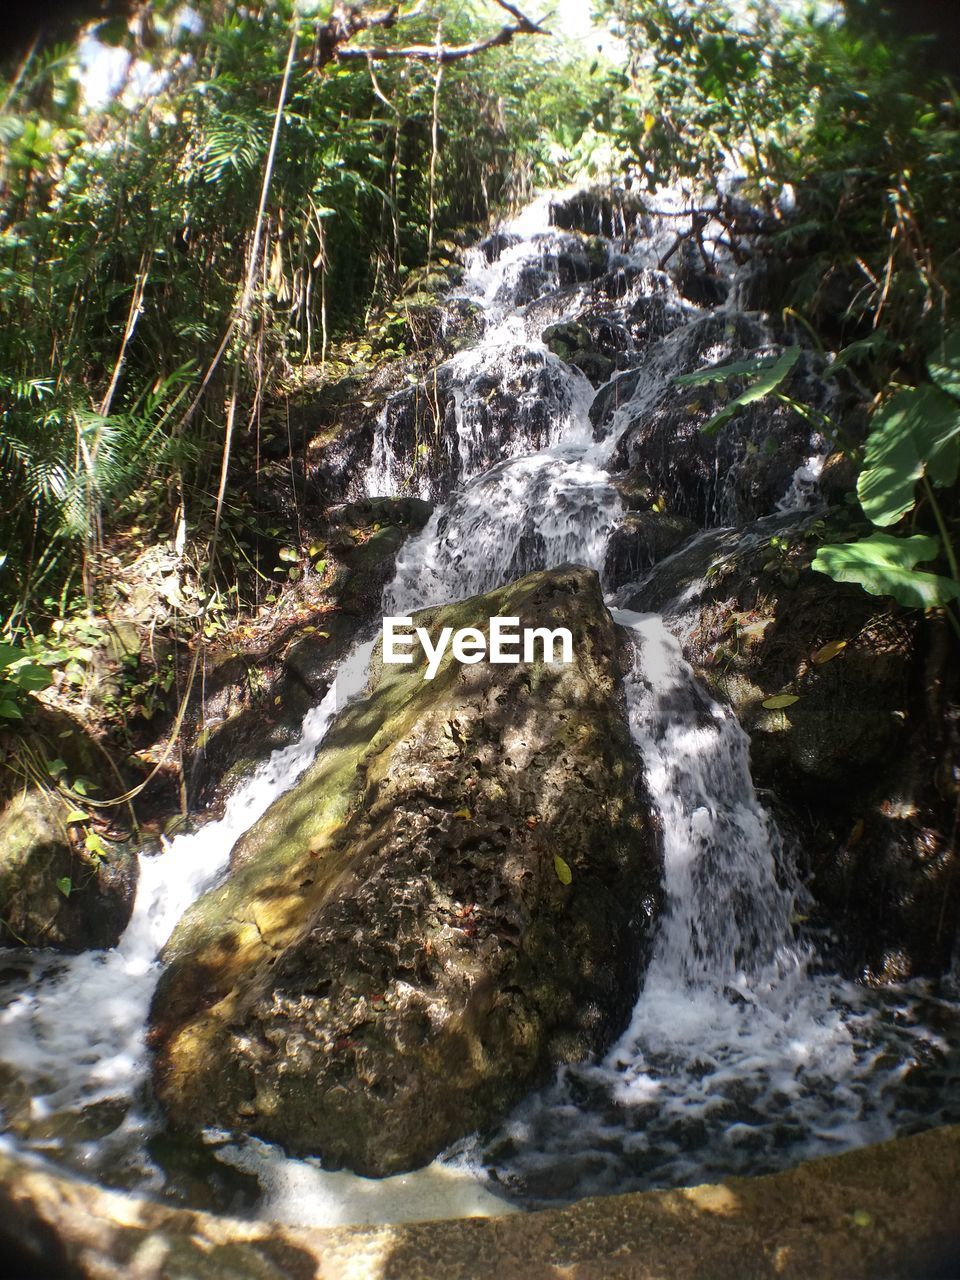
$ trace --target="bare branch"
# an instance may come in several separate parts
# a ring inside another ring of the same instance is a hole
[[[514,5],[506,0],[495,0],[495,3],[508,12],[515,18],[524,32],[535,31],[541,32],[545,34],[550,34],[543,31],[542,24],[529,19]]]
[[[540,24],[528,18],[509,0],[495,0],[496,4],[512,16],[516,22],[504,26],[491,36],[458,46],[429,45],[413,45],[397,47],[345,47],[352,37],[371,28],[391,28],[412,14],[401,15],[397,4],[380,13],[369,13],[352,4],[339,4],[328,20],[317,27],[312,61],[314,69],[318,69],[335,59],[343,62],[365,60],[369,63],[387,60],[402,60],[419,61],[443,65],[473,56],[488,49],[509,44],[516,35],[548,34]]]
[[[491,48],[510,44],[515,36],[523,34],[548,34],[540,24],[528,18],[514,5],[507,0],[494,0],[498,5],[512,15],[516,20],[515,24],[504,25],[500,30],[489,37],[458,46],[426,45],[413,45],[398,47],[341,47],[339,41],[334,55],[341,61],[365,59],[369,61],[402,60],[433,62],[443,65],[473,56]],[[356,25],[350,35],[364,28]],[[370,27],[374,22],[367,22]]]

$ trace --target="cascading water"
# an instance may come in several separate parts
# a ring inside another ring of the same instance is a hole
[[[793,926],[804,897],[776,828],[755,794],[749,767],[749,740],[730,711],[713,701],[695,678],[661,616],[612,611],[633,636],[637,662],[626,684],[631,733],[644,762],[646,785],[661,823],[666,897],[664,919],[629,1027],[601,1061],[564,1069],[553,1086],[522,1103],[498,1136],[474,1157],[494,1180],[535,1205],[640,1187],[682,1185],[728,1174],[771,1172],[787,1163],[884,1139],[942,1108],[943,1073],[957,1072],[956,1049],[929,1029],[932,1002],[920,986],[879,994],[816,971],[814,949],[795,942]],[[944,1114],[958,1112],[955,1094]]]
[[[279,1220],[324,1224],[508,1210],[482,1183],[535,1204],[637,1186],[683,1183],[730,1171],[762,1171],[819,1151],[871,1141],[939,1111],[924,1092],[958,1069],[946,1044],[925,1027],[920,989],[869,994],[816,971],[814,952],[793,939],[803,895],[774,825],[753,791],[746,734],[698,684],[660,617],[617,613],[634,638],[637,659],[626,689],[631,726],[662,832],[667,903],[661,931],[630,1026],[602,1061],[563,1070],[554,1085],[527,1100],[486,1147],[470,1141],[427,1171],[374,1184],[227,1134],[207,1135],[218,1161],[257,1174],[266,1194],[253,1211]],[[602,571],[608,536],[622,514],[622,498],[610,478],[614,450],[629,422],[649,410],[674,371],[675,349],[655,343],[647,355],[633,350],[626,320],[654,290],[657,314],[694,312],[657,268],[683,224],[676,200],[624,254],[607,243],[603,266],[618,274],[617,309],[637,376],[601,431],[588,418],[594,391],[582,373],[559,360],[540,340],[543,327],[575,317],[585,298],[583,245],[549,229],[549,201],[541,200],[503,230],[494,246],[471,252],[460,300],[481,308],[483,337],[443,367],[447,421],[439,422],[441,471],[421,463],[417,405],[394,398],[380,415],[364,487],[373,496],[418,492],[447,498],[401,553],[383,610],[396,614],[486,591],[530,571],[573,561]],[[225,871],[232,844],[306,768],[344,697],[364,682],[370,645],[353,653],[326,699],[306,717],[300,742],[274,756],[231,798],[223,818],[172,842],[161,856],[143,858],[135,915],[117,950],[75,956],[7,952],[0,963],[0,1068],[15,1075],[25,1095],[9,1126],[21,1151],[42,1154],[107,1181],[158,1193],[165,1180],[147,1145],[160,1122],[150,1104],[144,1025],[163,943],[190,902]],[[797,473],[782,502],[792,512],[807,504],[813,476]],[[514,388],[510,411],[491,418],[488,402],[506,386]],[[703,364],[728,356],[722,340],[702,355]]]

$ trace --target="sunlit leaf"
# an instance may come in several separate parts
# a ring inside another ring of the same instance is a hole
[[[915,608],[940,607],[960,597],[960,582],[938,575],[916,570],[915,565],[935,558],[940,549],[937,538],[922,535],[900,538],[888,534],[876,533],[857,542],[822,546],[814,557],[812,568],[840,582],[855,583],[871,594],[879,596],[889,595],[905,606]]]
[[[782,694],[765,699],[762,704],[763,708],[770,710],[779,710],[784,709],[794,704],[799,701],[798,695]]]
[[[937,486],[950,485],[956,480],[959,460],[958,441],[960,434],[960,406],[946,394],[931,385],[898,392],[878,410],[865,448],[863,468],[858,479],[857,491],[863,511],[873,523],[882,527],[893,525],[915,506],[915,483],[926,473]]]
[[[812,660],[815,665],[822,665],[828,663],[840,654],[845,648],[848,642],[844,640],[828,642],[814,653]]]
[[[556,874],[559,881],[565,885],[570,885],[573,879],[572,870],[566,861],[560,855],[554,854],[554,865]]]
[[[773,365],[764,372],[759,379],[726,405],[721,411],[713,416],[701,429],[703,435],[713,435],[742,408],[758,401],[776,390],[787,378],[799,360],[801,353],[801,347],[793,347],[786,350]]]

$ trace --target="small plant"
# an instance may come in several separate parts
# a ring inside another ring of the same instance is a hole
[[[675,386],[700,386],[724,382],[735,377],[749,377],[754,379],[740,395],[726,403],[723,408],[711,417],[701,429],[703,435],[713,435],[741,409],[771,394],[795,410],[800,403],[778,391],[799,362],[801,348],[794,345],[778,356],[765,356],[710,368],[674,378]],[[806,416],[810,411],[808,406],[800,406]]]
[[[24,699],[26,695],[48,687],[52,682],[52,674],[48,668],[37,663],[27,651],[17,645],[0,641],[0,719],[14,721],[23,720]],[[0,555],[0,566],[6,557]]]

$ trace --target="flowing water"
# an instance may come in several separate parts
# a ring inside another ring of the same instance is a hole
[[[789,855],[752,786],[748,739],[731,713],[712,700],[697,682],[668,626],[681,626],[682,600],[670,618],[614,611],[633,639],[637,661],[626,687],[631,729],[662,830],[666,903],[655,950],[630,1025],[602,1060],[564,1069],[550,1087],[525,1100],[493,1138],[468,1140],[424,1172],[377,1182],[322,1170],[318,1161],[288,1159],[273,1146],[223,1133],[206,1134],[213,1167],[256,1175],[263,1195],[231,1204],[282,1221],[328,1224],[510,1211],[506,1196],[526,1205],[559,1202],[588,1193],[687,1183],[731,1172],[759,1172],[960,1115],[955,1007],[920,985],[871,993],[819,971],[814,945],[796,941],[805,900]],[[624,327],[626,362],[640,368],[629,395],[598,434],[587,416],[595,389],[540,341],[543,327],[575,317],[589,292],[577,278],[579,244],[549,228],[548,202],[542,199],[502,230],[497,252],[473,251],[458,300],[473,303],[483,319],[483,337],[442,368],[450,422],[439,447],[444,471],[429,471],[399,438],[411,401],[393,398],[379,417],[364,487],[371,496],[413,492],[444,499],[422,532],[403,547],[383,611],[394,614],[479,593],[537,569],[573,562],[603,571],[608,539],[624,511],[610,474],[618,436],[661,392],[673,369],[663,344],[638,352]],[[72,956],[9,950],[0,957],[0,1081],[9,1078],[6,1143],[108,1183],[154,1194],[184,1195],[155,1152],[162,1124],[150,1100],[144,1023],[159,972],[158,953],[186,907],[224,873],[235,840],[304,772],[342,702],[363,688],[370,649],[368,644],[352,653],[324,701],[307,715],[299,742],[271,757],[230,799],[223,817],[169,843],[161,856],[143,857],[134,917],[116,950]],[[654,291],[682,318],[697,315],[656,268],[683,222],[676,199],[621,244],[606,243],[607,267],[626,281],[614,320]],[[816,438],[777,504],[788,520],[814,503],[822,444]],[[506,387],[511,399],[497,417],[490,404]],[[737,535],[716,528],[701,536],[730,541]],[[725,359],[722,341],[703,363]]]

